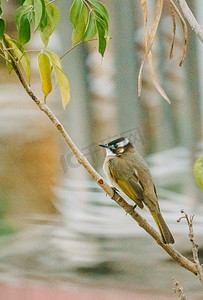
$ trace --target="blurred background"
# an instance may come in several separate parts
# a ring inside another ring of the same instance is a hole
[[[8,74],[3,60],[0,57],[0,226],[0,300],[37,299],[111,299],[174,299],[172,277],[176,278],[184,287],[186,294],[194,299],[200,299],[200,284],[194,276],[171,260],[169,256],[119,207],[93,182],[74,157],[52,124],[27,96],[14,73]],[[177,19],[177,32],[173,59],[169,61],[169,53],[172,36],[172,22],[166,2],[153,50],[156,69],[159,81],[172,101],[171,105],[167,104],[154,88],[147,63],[144,68],[142,93],[141,98],[137,100],[137,81],[139,69],[144,52],[144,37],[143,18],[139,0],[128,0],[128,6],[123,0],[103,1],[110,14],[110,38],[103,60],[97,52],[97,40],[78,47],[63,58],[62,65],[71,85],[71,101],[63,112],[59,93],[56,86],[47,100],[48,104],[63,124],[74,141],[96,170],[103,176],[102,166],[105,154],[97,145],[101,142],[106,142],[125,135],[133,142],[149,164],[158,192],[160,205],[163,215],[175,238],[176,242],[174,247],[184,255],[191,259],[191,247],[188,237],[188,229],[185,221],[176,222],[183,215],[179,212],[183,209],[189,214],[195,214],[194,225],[195,237],[199,247],[201,262],[203,253],[203,194],[195,181],[192,169],[195,159],[202,155],[203,65],[202,46],[188,25],[188,47],[186,60],[183,66],[179,67],[183,41],[180,23]],[[50,40],[49,48],[60,56],[71,48],[71,39],[72,27],[69,20],[69,11],[73,0],[64,1],[58,0],[56,4],[62,13],[60,23]],[[37,55],[43,46],[37,33],[28,45],[32,59],[32,76],[31,87],[38,96],[43,98],[39,73],[37,66]],[[12,18],[18,5],[17,0],[2,3],[5,17],[7,21],[7,33],[14,38],[18,38]],[[187,1],[197,18],[203,14],[203,5],[200,1]],[[148,1],[149,9],[149,24],[152,23],[156,1]],[[139,211],[151,224],[156,227],[148,211],[144,209]]]

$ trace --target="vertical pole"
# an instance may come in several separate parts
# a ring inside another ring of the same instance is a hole
[[[116,76],[115,78],[116,88],[117,110],[119,127],[120,133],[136,127],[139,125],[139,108],[140,104],[137,98],[137,89],[138,67],[136,59],[135,38],[135,30],[134,26],[135,22],[135,0],[129,0],[126,5],[126,1],[121,0],[112,1],[113,20],[114,22],[113,38],[115,55],[116,63]]]
[[[185,121],[190,123],[190,131],[188,132],[189,138],[189,145],[191,164],[190,163],[191,173],[188,179],[190,181],[190,185],[188,185],[190,189],[188,192],[193,200],[192,205],[194,207],[199,197],[199,189],[195,181],[192,169],[194,162],[197,157],[196,153],[200,143],[202,134],[201,133],[201,116],[200,95],[199,72],[198,63],[198,59],[197,38],[192,29],[188,25],[188,46],[187,55],[185,63],[185,70],[186,78],[185,76],[186,88],[186,92],[187,96],[186,98],[187,104],[189,108],[189,119]],[[190,2],[190,9],[194,12],[196,7],[194,3]]]

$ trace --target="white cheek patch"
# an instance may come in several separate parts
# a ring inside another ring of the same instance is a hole
[[[124,148],[118,148],[118,153],[120,154],[124,152]]]
[[[116,156],[116,154],[112,152],[109,148],[106,148],[106,156]]]
[[[126,137],[124,140],[118,143],[117,142],[117,147],[120,147],[118,148],[122,147],[121,148],[123,147],[126,146],[129,142],[129,141]]]

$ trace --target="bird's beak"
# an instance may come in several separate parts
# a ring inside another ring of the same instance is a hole
[[[100,147],[109,148],[108,144],[99,144]]]

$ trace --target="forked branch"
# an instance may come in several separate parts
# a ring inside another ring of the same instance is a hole
[[[173,290],[175,294],[179,297],[179,299],[183,300],[187,300],[187,298],[184,292],[183,288],[177,280],[173,277],[174,286]]]
[[[181,219],[186,219],[189,228],[189,232],[188,234],[192,247],[192,253],[194,262],[196,266],[197,274],[203,289],[203,268],[199,260],[198,251],[198,246],[195,242],[194,237],[193,225],[194,215],[193,215],[189,217],[183,210],[182,213],[185,215],[178,220],[179,223]]]

